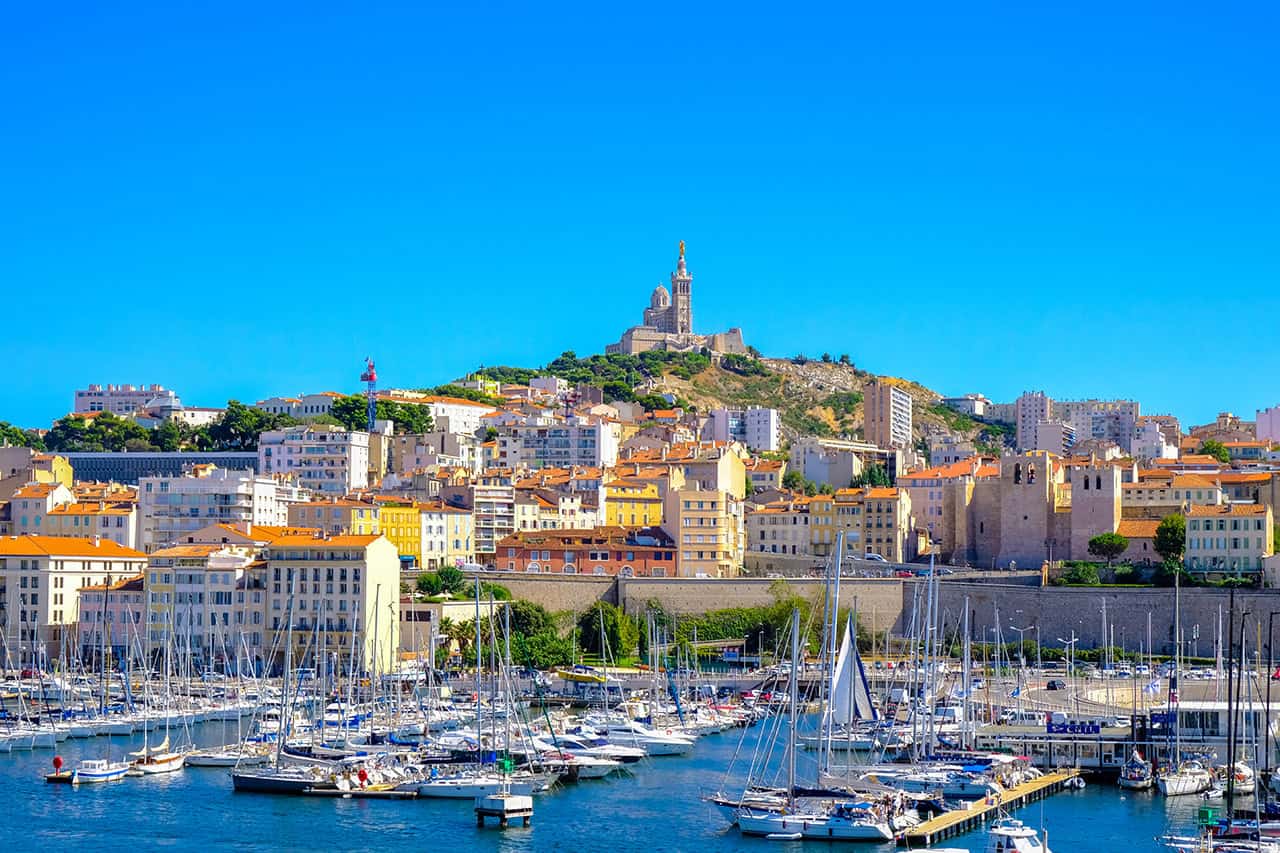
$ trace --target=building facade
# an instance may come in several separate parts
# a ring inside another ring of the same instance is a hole
[[[265,475],[294,475],[301,487],[322,495],[344,495],[354,490],[367,488],[369,467],[369,433],[361,431],[349,431],[340,427],[324,425],[308,425],[264,432],[260,435],[258,454],[259,470]]]
[[[195,466],[187,475],[143,477],[139,482],[139,540],[143,550],[149,551],[180,542],[185,534],[214,523],[249,523],[257,525],[286,526],[289,522],[289,507],[309,498],[307,494],[289,482],[270,477],[260,477],[246,471],[228,470],[209,465]]]
[[[896,384],[880,379],[866,386],[864,396],[864,438],[870,443],[882,448],[908,448],[912,446],[912,414],[913,400],[910,394]]]
[[[781,448],[781,423],[778,411],[770,408],[750,407],[739,409],[721,408],[710,410],[706,437],[711,440],[721,442],[735,441],[755,451],[775,451]]]

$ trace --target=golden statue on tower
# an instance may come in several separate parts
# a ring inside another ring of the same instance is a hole
[[[679,244],[679,257],[683,258],[685,254],[685,241],[680,240],[678,246]]]

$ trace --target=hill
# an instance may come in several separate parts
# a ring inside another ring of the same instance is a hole
[[[997,453],[1010,431],[1007,425],[983,423],[942,406],[939,393],[906,379],[869,374],[847,361],[761,358],[727,356],[716,362],[701,354],[653,351],[634,356],[614,354],[580,358],[568,351],[543,368],[483,367],[475,373],[504,382],[526,383],[536,375],[552,375],[601,388],[607,400],[638,401],[650,409],[668,405],[661,395],[670,394],[684,407],[704,411],[719,407],[763,406],[779,410],[786,438],[804,435],[862,437],[864,387],[877,378],[897,384],[913,396],[913,437],[919,443],[926,432],[941,431],[974,441],[982,452]]]

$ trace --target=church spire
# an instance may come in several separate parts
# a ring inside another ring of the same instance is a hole
[[[678,274],[683,277],[686,273],[685,250],[685,241],[681,239],[678,243],[679,253],[677,268]]]

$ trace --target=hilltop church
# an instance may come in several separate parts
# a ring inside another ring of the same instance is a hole
[[[740,329],[735,327],[723,333],[701,335],[693,333],[691,295],[692,277],[686,269],[684,241],[680,241],[677,268],[670,276],[671,291],[660,284],[651,294],[649,307],[643,311],[643,324],[626,329],[618,343],[606,346],[606,353],[635,354],[650,350],[665,350],[683,352],[698,351],[704,348],[720,354],[748,354]]]

